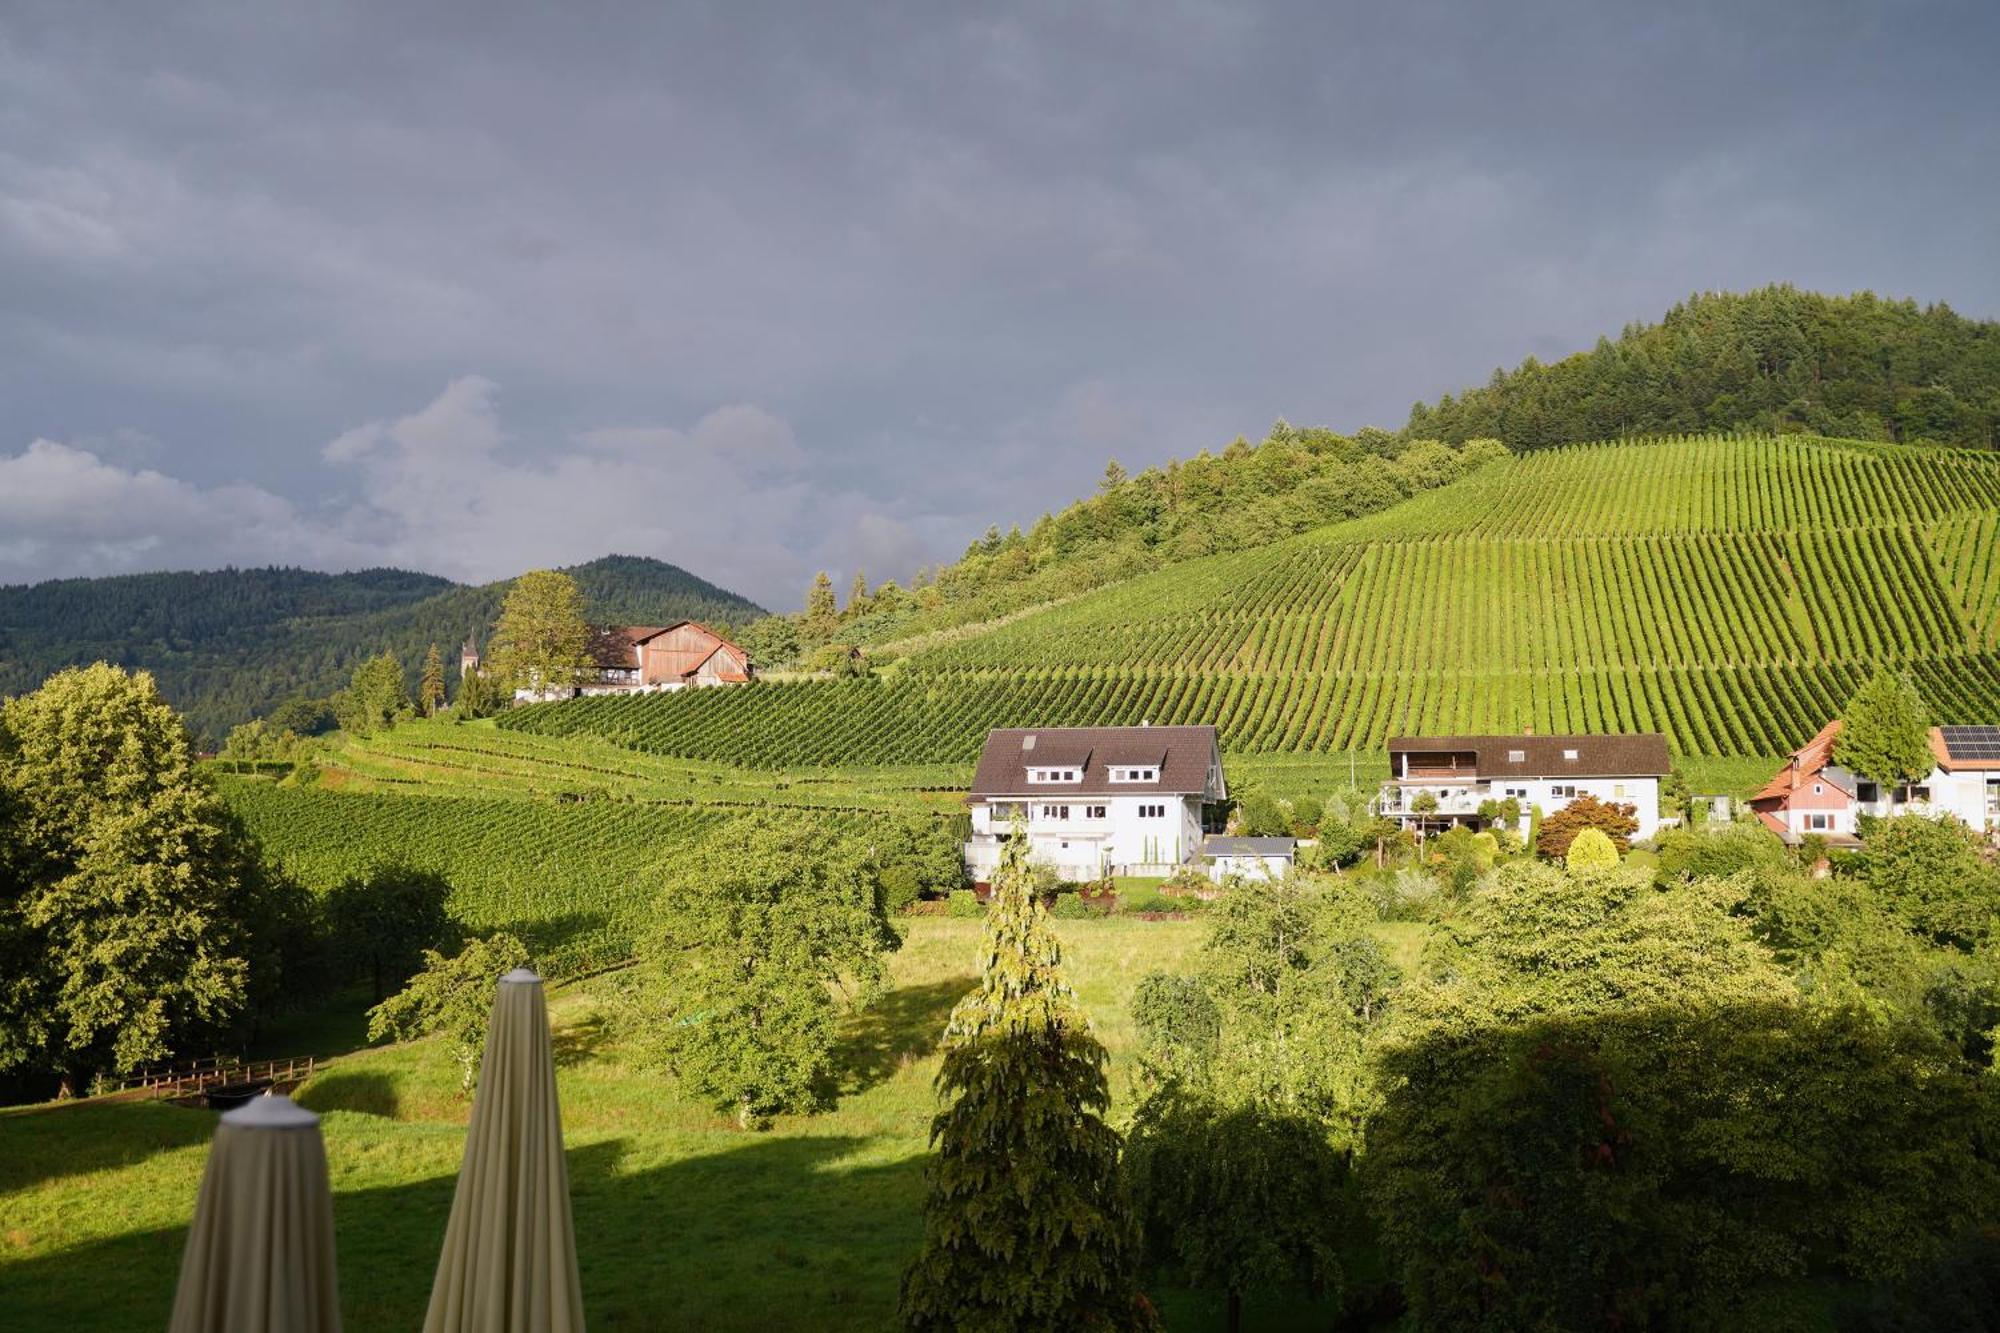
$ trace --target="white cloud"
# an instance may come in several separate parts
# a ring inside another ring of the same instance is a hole
[[[349,496],[320,510],[307,510],[272,492],[242,482],[205,488],[155,470],[125,466],[90,448],[38,439],[17,456],[0,456],[0,578],[17,579],[237,564],[283,563],[340,569],[393,564],[474,582],[505,578],[529,568],[579,563],[612,552],[658,557],[769,604],[790,606],[816,567],[900,577],[935,553],[930,539],[893,513],[897,501],[825,486],[787,421],[754,404],[724,405],[687,427],[627,426],[592,429],[547,442],[513,438],[501,422],[498,384],[476,374],[452,380],[435,399],[411,415],[370,421],[344,431],[319,451],[333,491],[345,477]]]

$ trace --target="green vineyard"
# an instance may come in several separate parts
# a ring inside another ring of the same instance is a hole
[[[1692,437],[1550,450],[1489,465],[1466,479],[1377,514],[1255,549],[1178,564],[909,657],[884,678],[771,684],[677,695],[590,699],[518,710],[500,725],[546,735],[593,735],[641,751],[752,766],[967,762],[992,726],[1215,722],[1232,753],[1318,753],[1379,748],[1390,735],[1445,731],[1665,731],[1681,753],[1721,756],[1785,753],[1812,734],[1879,664],[1907,669],[1938,718],[1967,723],[2000,719],[2000,457],[1805,438]]]
[[[568,975],[630,957],[635,920],[658,889],[658,871],[668,860],[726,842],[745,815],[710,809],[602,801],[560,803],[402,792],[394,794],[345,794],[252,781],[224,781],[225,798],[276,864],[309,888],[320,891],[381,864],[394,863],[437,874],[453,887],[446,908],[459,925],[471,932],[511,931],[529,944],[539,967],[552,976]],[[814,813],[829,828],[860,832],[867,817],[852,814]]]

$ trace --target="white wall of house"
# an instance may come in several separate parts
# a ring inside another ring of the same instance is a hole
[[[975,879],[986,879],[997,859],[997,841],[1011,834],[1016,810],[1024,816],[1033,859],[1050,863],[1065,879],[1090,880],[1109,868],[1180,866],[1192,858],[1201,838],[1201,797],[1151,793],[1128,794],[1047,791],[975,801],[970,808],[973,841],[966,846],[967,860]]]
[[[1211,858],[1210,877],[1219,883],[1232,874],[1253,882],[1277,881],[1284,878],[1293,866],[1292,858],[1283,856],[1235,855],[1217,855]]]
[[[1427,791],[1438,798],[1437,816],[1476,814],[1481,803],[1516,798],[1523,813],[1518,831],[1526,835],[1532,809],[1539,807],[1545,817],[1567,806],[1572,800],[1590,794],[1604,801],[1634,806],[1638,826],[1634,840],[1653,838],[1660,826],[1659,801],[1660,780],[1653,776],[1608,778],[1535,778],[1515,777],[1467,782],[1400,782],[1391,786],[1384,812],[1409,824],[1423,818],[1409,811],[1418,794]]]

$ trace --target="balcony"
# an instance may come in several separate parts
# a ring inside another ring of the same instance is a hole
[[[1378,799],[1378,808],[1383,816],[1391,818],[1421,817],[1426,815],[1447,816],[1477,816],[1482,802],[1492,798],[1482,789],[1448,790],[1441,796],[1435,788],[1421,787],[1406,788],[1397,784],[1390,784],[1383,789]],[[1427,792],[1436,801],[1435,809],[1419,812],[1412,804]]]

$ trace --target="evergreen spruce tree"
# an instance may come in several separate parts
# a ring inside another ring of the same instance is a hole
[[[811,647],[829,641],[838,628],[839,618],[832,582],[828,573],[822,570],[816,576],[807,596],[800,632],[802,639]]]
[[[955,1006],[946,1030],[937,1087],[954,1100],[933,1120],[932,1141],[939,1153],[927,1172],[924,1243],[902,1282],[901,1317],[911,1330],[1128,1330],[1156,1328],[1157,1318],[1136,1287],[1137,1239],[1119,1169],[1120,1138],[1103,1117],[1109,1100],[1105,1049],[1092,1034],[1060,967],[1060,947],[1036,893],[1024,834],[1017,831],[1004,848],[984,929],[982,984]]]
[[[1849,702],[1844,712],[1844,725],[1834,744],[1835,761],[1862,777],[1888,788],[1920,780],[1931,772],[1935,764],[1928,742],[1929,716],[1908,677],[1885,669],[1876,673]]]
[[[851,584],[843,617],[850,619],[867,613],[871,608],[871,604],[865,572],[857,571]]]
[[[424,660],[419,684],[419,703],[422,713],[427,717],[434,717],[444,703],[446,691],[444,669],[438,646],[432,642]]]

